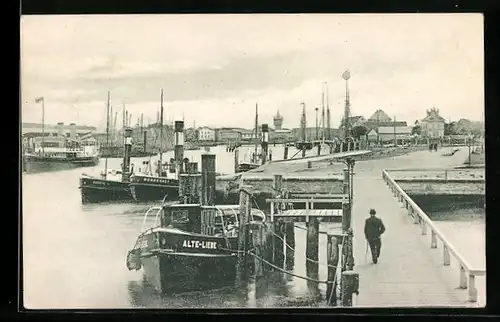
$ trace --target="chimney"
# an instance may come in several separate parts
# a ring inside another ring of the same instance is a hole
[[[62,137],[64,136],[64,131],[63,126],[64,128],[64,123],[62,122],[58,122],[56,128],[57,132],[57,136]]]
[[[75,139],[76,139],[76,124],[74,123],[70,123],[70,138]]]

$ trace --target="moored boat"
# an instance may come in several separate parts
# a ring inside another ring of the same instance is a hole
[[[162,206],[152,207],[145,213],[142,230],[136,241],[135,246],[127,253],[127,269],[132,270],[138,270],[143,268],[147,282],[158,291],[164,293],[174,293],[208,289],[228,284],[236,278],[238,230],[239,224],[239,205],[211,206],[202,206],[198,204],[166,204]],[[251,221],[265,221],[265,214],[259,210],[252,208]]]

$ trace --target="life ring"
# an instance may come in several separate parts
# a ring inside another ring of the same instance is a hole
[[[116,175],[116,171],[114,168],[111,172],[112,175]]]

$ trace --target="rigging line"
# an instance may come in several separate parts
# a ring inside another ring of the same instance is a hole
[[[251,255],[258,259],[267,264],[275,269],[292,276],[306,280],[313,282],[326,284],[329,282],[313,279],[311,278],[298,275],[283,269],[269,262],[262,258],[251,252],[247,252]]]

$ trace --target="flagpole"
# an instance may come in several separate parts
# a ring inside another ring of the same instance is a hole
[[[44,113],[45,115],[44,110],[44,99],[42,96],[42,154],[44,157],[44,136],[45,138],[44,131]]]
[[[42,150],[42,155],[44,155],[44,119],[44,113],[45,115],[44,108],[44,97],[37,97],[36,96],[35,101],[36,104],[41,103],[42,105],[42,140],[41,144]]]

